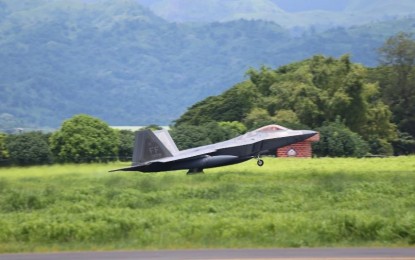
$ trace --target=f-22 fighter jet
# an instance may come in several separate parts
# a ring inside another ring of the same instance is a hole
[[[134,145],[132,166],[111,171],[130,171],[155,172],[187,169],[189,174],[203,172],[203,169],[240,163],[248,160],[252,158],[257,158],[257,163],[259,167],[265,163],[260,158],[261,155],[276,151],[276,149],[285,146],[307,139],[317,134],[317,132],[308,130],[293,130],[276,125],[268,125],[229,140],[217,143],[185,150],[179,151],[173,140],[167,130],[160,130],[154,132],[150,130],[144,130],[136,132]]]

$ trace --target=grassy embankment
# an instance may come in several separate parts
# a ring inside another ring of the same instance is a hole
[[[184,171],[161,173],[118,172],[109,174],[107,170],[117,168],[119,164],[95,165],[74,165],[0,169],[0,252],[38,251],[182,248],[301,247],[338,246],[413,246],[415,242],[415,156],[379,159],[266,159],[264,168],[257,167],[254,160],[234,166],[205,170],[206,174],[186,176]]]

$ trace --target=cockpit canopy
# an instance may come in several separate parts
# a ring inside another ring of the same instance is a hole
[[[278,125],[274,124],[272,125],[268,125],[260,128],[254,131],[255,132],[272,132],[284,130],[289,130],[291,129]]]

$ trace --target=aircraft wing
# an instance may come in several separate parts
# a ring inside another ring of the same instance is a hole
[[[177,155],[162,158],[153,160],[123,168],[112,170],[109,172],[120,171],[136,171],[136,170],[140,171],[141,168],[144,168],[150,166],[154,164],[163,164],[171,162],[181,162],[183,161],[196,159],[200,157],[203,157],[209,154],[217,151],[216,149],[206,148],[204,149],[199,149],[193,150],[191,149],[182,153],[179,152]]]
[[[171,157],[167,157],[151,161],[150,161],[145,164],[150,163],[157,162],[164,163],[174,161],[180,161],[185,160],[192,159],[212,153],[217,151],[217,149],[198,149],[200,150],[188,151],[184,151],[184,153],[180,154],[180,153]]]

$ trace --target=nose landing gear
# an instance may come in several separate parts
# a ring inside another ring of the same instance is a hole
[[[261,159],[260,158],[257,162],[257,165],[261,167],[262,166],[264,165],[264,161]]]
[[[261,167],[264,165],[264,161],[258,157],[257,161],[257,165]]]

